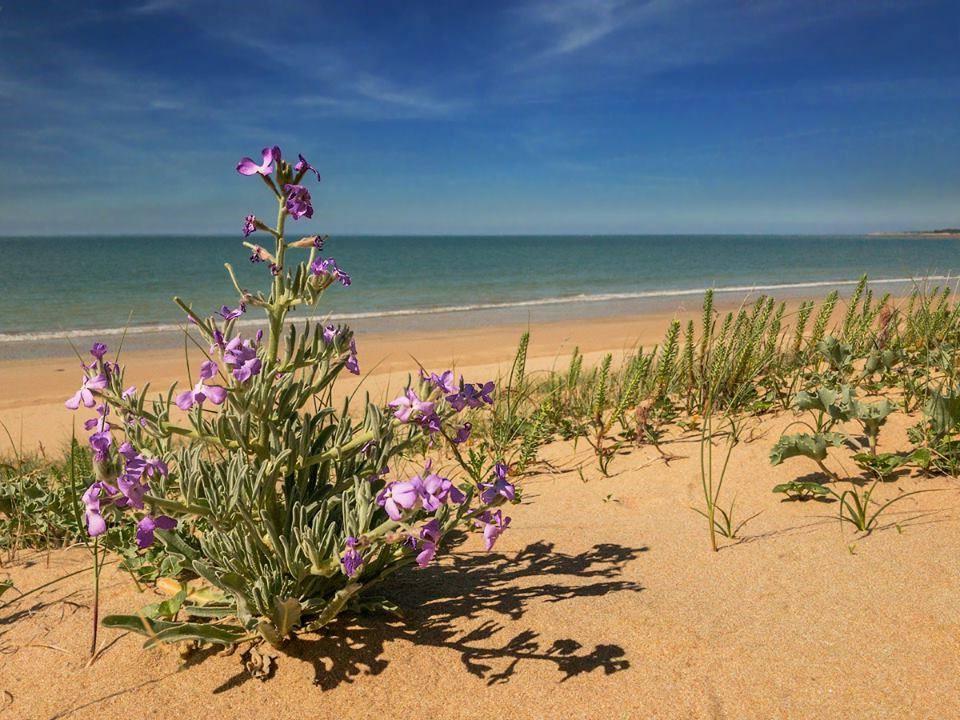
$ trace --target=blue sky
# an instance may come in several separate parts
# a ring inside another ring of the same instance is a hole
[[[267,214],[273,205],[259,185],[235,174],[237,160],[275,142],[290,156],[303,151],[325,178],[314,193],[318,214],[313,230],[335,233],[459,233],[854,232],[960,224],[960,5],[956,2],[819,2],[812,0],[649,0],[645,2],[356,2],[153,0],[130,2],[0,0],[0,152],[8,170],[0,176],[0,233],[234,233],[248,210]]]

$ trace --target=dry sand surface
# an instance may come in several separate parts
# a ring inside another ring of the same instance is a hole
[[[380,718],[951,718],[960,717],[960,513],[960,486],[955,479],[902,477],[882,488],[884,498],[915,488],[941,488],[896,504],[872,536],[860,537],[836,523],[836,504],[780,502],[771,485],[812,471],[802,458],[772,469],[767,460],[769,448],[791,417],[766,418],[735,452],[725,497],[736,495],[739,514],[761,513],[744,530],[742,539],[710,553],[704,521],[689,508],[701,503],[696,442],[681,437],[663,447],[677,458],[666,464],[655,449],[644,446],[614,460],[611,478],[602,478],[588,462],[583,483],[573,467],[586,457],[566,443],[553,444],[544,454],[554,464],[523,480],[524,503],[509,510],[515,521],[490,555],[473,535],[434,566],[395,578],[385,592],[407,610],[405,620],[373,617],[336,624],[326,633],[291,641],[273,679],[263,682],[246,678],[238,659],[200,651],[182,662],[175,649],[142,650],[140,637],[102,630],[103,654],[86,668],[91,596],[90,572],[68,578],[0,610],[0,718]],[[83,550],[31,555],[7,571],[24,592],[87,564]],[[105,572],[104,612],[128,612],[156,599],[151,591],[139,596],[129,578],[112,567]],[[905,447],[908,418],[898,417],[883,432],[886,449]]]

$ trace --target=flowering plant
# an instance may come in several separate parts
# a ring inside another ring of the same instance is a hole
[[[278,203],[276,223],[272,227],[252,214],[245,217],[243,235],[269,235],[271,249],[244,239],[251,261],[269,267],[269,292],[254,292],[240,287],[230,264],[225,265],[239,297],[238,305],[203,315],[175,297],[193,327],[205,359],[186,387],[147,401],[148,388],[125,387],[124,370],[100,343],[94,345],[77,392],[65,406],[96,410],[87,424],[96,477],[83,494],[87,532],[98,537],[113,523],[137,522],[136,543],[173,556],[184,571],[170,599],[132,615],[106,617],[104,624],[146,633],[150,642],[190,640],[227,644],[248,640],[279,646],[294,631],[319,629],[347,607],[359,607],[365,590],[402,566],[430,564],[447,533],[456,527],[481,530],[488,550],[511,522],[497,506],[516,499],[508,468],[492,458],[481,476],[472,464],[467,481],[457,485],[438,464],[445,445],[457,460],[473,425],[464,418],[493,404],[494,383],[469,384],[451,372],[426,373],[385,407],[367,400],[359,413],[352,410],[349,398],[334,408],[334,386],[342,371],[360,374],[356,342],[350,328],[311,320],[290,324],[288,314],[300,307],[314,307],[332,285],[350,286],[351,278],[332,258],[321,256],[326,238],[316,235],[288,241],[286,224],[313,216],[312,198],[303,181],[318,173],[302,156],[291,166],[276,147],[263,149],[261,163],[245,157],[236,167],[241,176],[258,176]],[[437,456],[414,474],[397,474],[417,447]],[[254,309],[264,312],[267,332],[241,333],[242,315]],[[363,608],[377,603],[364,595]]]

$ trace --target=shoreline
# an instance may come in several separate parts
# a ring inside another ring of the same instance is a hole
[[[683,311],[694,304],[698,308],[707,289],[713,289],[717,307],[735,306],[763,295],[771,295],[778,301],[796,302],[821,298],[835,288],[844,296],[858,284],[859,279],[840,279],[725,286],[669,289],[587,295],[558,296],[512,301],[347,313],[311,314],[293,321],[346,323],[359,335],[381,335],[405,332],[421,333],[430,331],[459,332],[492,326],[531,325],[572,320],[593,320],[613,317],[624,318]],[[72,357],[71,344],[81,349],[95,340],[115,345],[122,339],[125,347],[134,350],[168,350],[182,347],[185,323],[161,323],[97,329],[80,328],[66,331],[43,331],[16,333],[0,333],[0,362],[42,358]],[[896,297],[904,296],[914,285],[957,284],[960,278],[950,275],[929,275],[915,278],[899,277],[870,280],[870,287],[891,292]],[[247,334],[266,327],[260,318],[245,317],[237,321],[237,327]]]
[[[579,348],[587,365],[599,362],[605,353],[613,353],[615,363],[640,346],[648,348],[659,343],[672,320],[701,322],[702,298],[696,295],[683,302],[661,303],[644,312],[612,313],[591,317],[559,318],[552,312],[530,313],[526,320],[455,329],[423,327],[375,331],[357,330],[361,376],[343,375],[335,396],[338,401],[359,389],[381,398],[404,387],[410,374],[422,367],[436,371],[451,368],[473,380],[495,379],[508,370],[523,332],[530,331],[527,368],[530,372],[545,371],[566,362],[575,346]],[[0,456],[56,454],[68,441],[80,416],[65,409],[62,402],[75,392],[78,380],[77,358],[68,347],[57,355],[0,359],[0,381],[6,391],[0,401],[0,420],[8,431],[0,433]],[[180,334],[177,345],[156,347],[127,338],[121,359],[127,370],[125,382],[140,387],[149,381],[152,391],[163,392],[173,384],[186,385],[184,339]],[[760,293],[717,296],[715,310],[724,314],[756,299]],[[787,303],[788,319],[802,300],[821,300],[830,289],[824,288],[823,294],[774,298]],[[194,372],[204,358],[192,343],[187,354]],[[87,345],[76,345],[83,354]],[[107,339],[111,350],[117,347]]]

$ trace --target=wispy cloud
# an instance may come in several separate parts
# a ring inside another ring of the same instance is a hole
[[[547,45],[538,55],[542,58],[570,53],[592,45],[623,26],[624,22],[623,12],[629,5],[619,0],[600,0],[596,2],[586,3],[575,0],[545,0],[533,3],[523,8],[520,14],[533,24],[542,26],[541,32],[546,31],[548,40]]]

